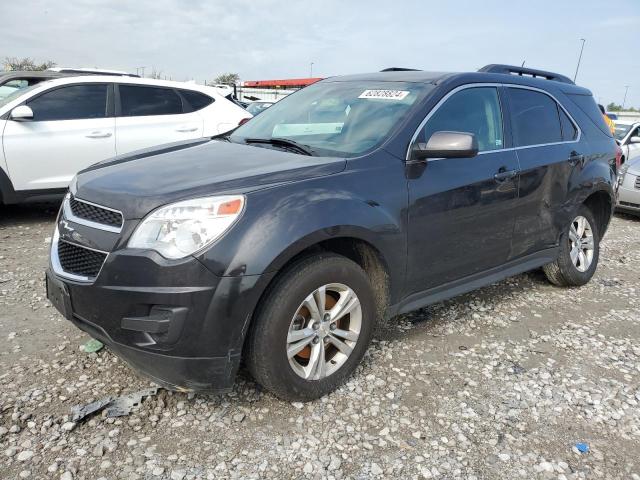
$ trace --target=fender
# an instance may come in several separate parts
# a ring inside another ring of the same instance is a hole
[[[370,158],[370,168],[361,171],[352,162],[344,172],[327,177],[317,178],[248,193],[247,208],[241,219],[219,243],[199,257],[215,274],[222,276],[255,275],[277,272],[289,261],[309,247],[330,239],[353,238],[367,242],[377,250],[388,269],[392,294],[403,285],[406,263],[406,227],[407,183],[401,163],[383,153],[379,163]],[[375,182],[385,182],[385,187],[375,188]],[[334,187],[329,191],[326,187],[328,181]],[[288,189],[285,196],[281,190]]]

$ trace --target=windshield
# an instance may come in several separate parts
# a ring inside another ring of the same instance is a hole
[[[615,138],[621,141],[622,141],[629,131],[633,125],[617,124],[615,126]]]
[[[239,128],[229,137],[231,141],[242,143],[246,140],[279,138],[289,139],[308,147],[318,156],[341,156],[348,157],[360,155],[377,147],[386,139],[393,128],[408,115],[410,109],[432,89],[433,85],[403,82],[350,81],[346,82],[320,82],[307,87],[279,101]]]

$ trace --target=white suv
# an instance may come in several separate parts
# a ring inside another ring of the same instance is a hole
[[[2,145],[0,149],[0,203],[14,203],[39,199],[53,198],[64,192],[72,178],[78,171],[102,160],[136,150],[163,144],[218,135],[236,127],[251,115],[239,106],[221,96],[215,88],[186,83],[137,78],[92,75],[88,76],[68,77],[42,82],[14,93],[0,101],[0,130]]]

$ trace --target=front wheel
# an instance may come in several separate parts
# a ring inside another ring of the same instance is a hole
[[[355,369],[363,357],[372,335],[376,312],[372,288],[366,273],[354,262],[344,257],[330,254],[324,254],[303,259],[293,264],[282,273],[257,310],[248,341],[246,359],[249,370],[256,381],[281,398],[291,401],[307,401],[320,397],[340,386]]]
[[[595,219],[590,209],[582,205],[573,221],[571,222],[561,240],[559,257],[555,262],[545,265],[543,269],[549,281],[558,286],[580,286],[586,284],[593,276],[597,267],[599,256],[599,233],[597,229]]]

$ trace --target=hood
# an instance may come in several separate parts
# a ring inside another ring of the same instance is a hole
[[[200,140],[171,144],[142,151],[98,163],[79,173],[72,188],[75,195],[79,198],[122,211],[126,219],[141,218],[157,207],[183,199],[226,193],[243,193],[273,185],[338,173],[346,168],[346,160],[342,158],[312,157],[269,148],[244,145],[215,140]]]

